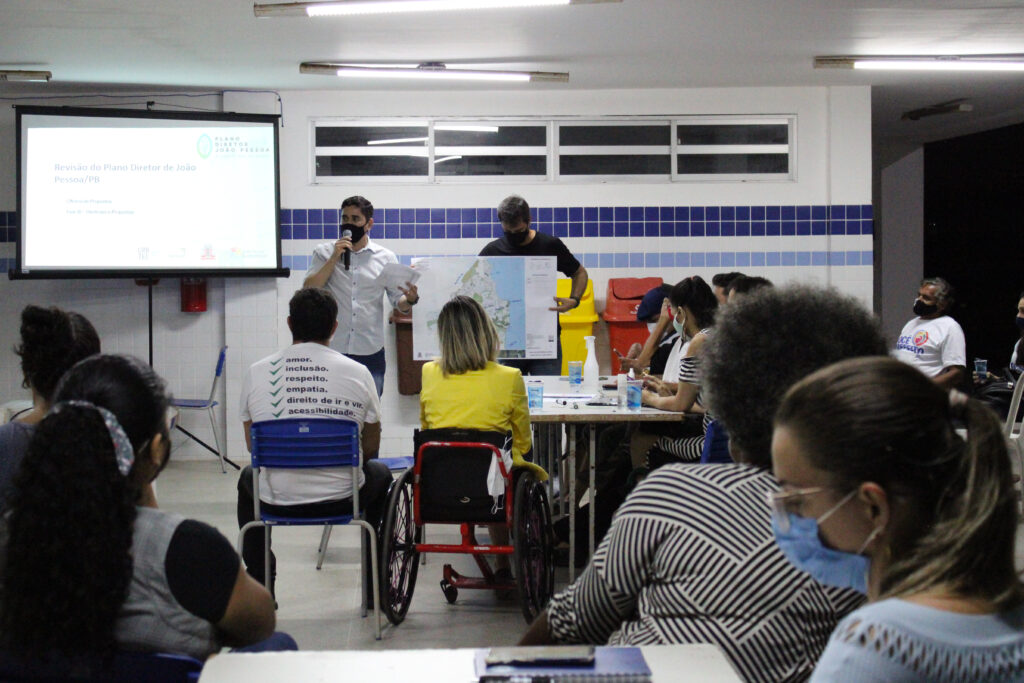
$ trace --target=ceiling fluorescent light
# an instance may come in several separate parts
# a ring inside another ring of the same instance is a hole
[[[280,16],[305,16],[314,17],[438,11],[521,8],[584,4],[619,3],[623,0],[337,0],[330,2],[296,2],[272,4],[254,4],[254,13],[255,17]]]
[[[348,64],[314,63],[300,63],[300,73],[336,76],[346,78],[365,78],[443,80],[460,80],[506,82],[567,82],[570,74],[561,72],[511,71],[497,71],[466,69],[450,69],[440,63],[425,63],[413,68],[395,67],[391,65],[381,65],[377,67],[361,66],[353,66]]]
[[[27,70],[0,70],[0,82],[12,82],[16,81],[23,82],[47,82],[51,80],[53,74],[49,71]]]
[[[1024,54],[994,54],[990,55],[903,56],[834,56],[816,57],[814,61],[815,68],[838,68],[866,70],[937,71],[1024,71]]]
[[[366,141],[368,145],[406,144],[411,143],[425,142],[429,139],[426,137],[410,137],[408,138],[396,138]]]

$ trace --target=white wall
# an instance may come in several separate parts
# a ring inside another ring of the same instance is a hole
[[[871,204],[870,88],[841,88],[806,87],[669,90],[630,90],[521,93],[308,91],[282,93],[281,164],[281,204],[284,209],[337,208],[342,198],[356,193],[368,196],[377,208],[450,208],[493,207],[509,193],[523,194],[534,207],[818,206]],[[393,116],[521,116],[680,115],[685,114],[796,114],[796,180],[783,182],[618,183],[522,183],[313,185],[310,181],[310,119],[324,117]],[[301,283],[303,272],[294,272],[289,280],[237,280],[212,284],[210,314],[175,314],[176,280],[158,289],[159,317],[167,335],[156,354],[156,366],[179,395],[203,393],[185,378],[205,374],[223,340],[229,344],[226,391],[229,455],[245,459],[237,417],[237,386],[247,364],[289,342],[284,320],[288,297]],[[859,255],[872,250],[871,234],[737,237],[572,237],[564,240],[575,254],[692,252],[702,253],[851,253]],[[0,282],[0,310],[11,322],[26,302],[50,303],[80,310],[88,296],[90,318],[101,322],[106,350],[120,350],[123,336],[138,348],[140,319],[144,331],[145,317],[135,301],[145,292],[128,283],[87,284],[56,281],[44,283]],[[834,265],[826,263],[756,267],[588,267],[601,311],[608,278],[656,274],[670,283],[694,273],[709,279],[716,271],[737,269],[766,276],[778,283],[799,280],[833,284],[872,305],[872,265]],[[389,331],[386,350],[389,369],[384,396],[384,454],[405,454],[418,415],[416,398],[397,395],[394,340]],[[476,254],[487,238],[387,240],[377,233],[374,238],[401,256],[432,254]],[[224,93],[224,111],[278,113],[277,98],[267,94]],[[6,146],[0,152],[13,162],[0,170],[0,211],[14,211],[14,156]],[[21,394],[15,359],[9,354],[0,377],[0,400]],[[282,244],[285,257],[307,257],[317,240],[288,239]],[[17,332],[13,324],[0,331],[0,347],[10,349]],[[602,367],[608,363],[606,335],[600,322],[597,330]],[[0,110],[0,126],[13,131],[13,114]],[[203,456],[196,448],[185,444],[178,457]],[[13,245],[1,244],[0,258],[13,258]],[[3,139],[5,146],[13,142],[13,133]]]
[[[923,274],[924,186],[924,151],[919,148],[881,171],[881,224],[879,232],[881,268],[880,316],[886,338],[895,341],[904,324],[913,316],[911,306]]]

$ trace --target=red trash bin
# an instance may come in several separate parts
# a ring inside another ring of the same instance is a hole
[[[644,343],[649,335],[646,323],[637,321],[636,315],[637,309],[644,295],[650,290],[663,284],[662,277],[648,277],[646,278],[613,278],[608,281],[606,307],[602,316],[607,325],[610,341],[612,374],[620,373],[620,364],[615,349],[626,355],[632,343]]]

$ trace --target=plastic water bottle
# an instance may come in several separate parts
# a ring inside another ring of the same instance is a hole
[[[586,336],[584,339],[586,344],[587,356],[583,368],[583,392],[587,394],[597,394],[599,391],[599,366],[597,358],[594,336]]]

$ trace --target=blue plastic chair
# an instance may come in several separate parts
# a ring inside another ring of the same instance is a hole
[[[173,407],[179,410],[205,410],[209,418],[215,442],[216,448],[212,447],[182,427],[179,420],[175,420],[175,428],[220,458],[222,473],[226,472],[225,461],[236,469],[240,469],[236,464],[225,458],[223,448],[220,442],[214,410],[218,403],[215,399],[218,387],[223,377],[224,366],[227,348],[226,344],[220,351],[213,381],[208,398],[174,398],[171,403]]]
[[[341,419],[306,418],[289,418],[252,423],[251,429],[251,445],[254,511],[255,520],[244,525],[239,532],[238,550],[241,554],[243,537],[248,529],[261,526],[265,529],[265,581],[270,581],[270,561],[271,527],[276,526],[325,526],[320,546],[317,568],[321,566],[330,530],[333,525],[355,524],[362,527],[369,538],[372,576],[372,596],[379,597],[376,529],[369,522],[360,518],[359,493],[357,485],[361,454],[359,425],[355,422]],[[259,491],[259,472],[263,467],[289,469],[351,467],[353,485],[352,506],[354,514],[308,518],[272,514],[261,510]],[[362,566],[362,616],[366,617],[368,589],[365,580],[365,566]],[[381,638],[380,600],[375,598],[376,640]],[[362,563],[365,563],[365,553],[361,553]]]
[[[728,464],[734,462],[729,451],[729,438],[724,426],[716,420],[712,420],[708,425],[705,435],[704,445],[700,461],[703,464]]]
[[[80,683],[135,683],[139,681],[150,683],[193,683],[199,680],[203,662],[188,656],[162,653],[118,652],[111,661],[104,662],[97,657],[77,658],[72,659],[57,657],[41,662],[30,661],[4,653],[0,653],[0,681],[22,683],[46,683],[73,679]]]

